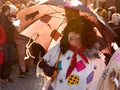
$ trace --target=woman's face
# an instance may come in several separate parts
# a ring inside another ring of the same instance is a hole
[[[70,45],[80,48],[81,46],[81,39],[80,34],[73,32],[69,32],[68,35],[68,41]]]
[[[119,25],[119,16],[114,14],[113,13],[112,20],[113,21],[115,25]]]

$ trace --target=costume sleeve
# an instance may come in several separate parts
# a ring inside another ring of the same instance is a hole
[[[0,45],[1,45],[5,42],[6,38],[5,31],[4,33],[4,29],[0,24]]]
[[[49,50],[44,56],[45,57],[43,57],[46,62],[51,66],[55,66],[54,65],[56,62],[57,56],[58,58],[58,54],[60,50],[59,46],[61,46],[59,44]],[[41,73],[44,71],[40,68],[39,69],[39,65],[40,61],[39,61],[36,68],[36,76],[39,77],[39,75],[40,75],[44,76],[45,75]]]
[[[45,62],[46,60],[47,62],[50,66],[54,66],[54,65],[56,62],[60,49],[60,45],[58,44],[52,48],[45,54],[43,58],[44,58]]]

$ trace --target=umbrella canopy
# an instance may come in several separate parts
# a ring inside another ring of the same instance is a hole
[[[49,20],[51,21],[47,20],[49,21],[48,24],[45,24],[47,23],[42,21],[45,17],[45,19],[49,18],[47,19],[51,18],[48,16],[46,16],[36,21],[28,27],[23,31],[21,33],[22,35],[32,38],[34,41],[37,36],[37,34],[39,35],[37,39],[36,38],[36,42],[42,45],[45,49],[45,50],[49,50],[47,49],[52,47],[50,46],[52,46],[59,42],[60,38],[58,38],[62,35],[59,33],[61,33],[63,29],[66,25],[66,23],[63,23],[61,22],[64,22],[63,19],[59,19],[55,17],[55,18],[53,17]],[[58,24],[59,25],[61,26],[59,28]],[[62,25],[60,25],[61,23],[62,23]],[[53,24],[54,22],[54,26]]]
[[[79,1],[74,2],[65,2],[61,0],[51,0],[47,2],[46,3],[34,6],[31,7],[22,11],[18,14],[19,19],[20,17],[21,23],[21,34],[25,35],[26,36],[31,37],[33,33],[37,33],[39,34],[38,41],[43,47],[47,50],[53,38],[57,41],[57,40],[60,36],[61,31],[63,30],[66,25],[66,22],[77,16],[79,16],[78,15],[87,17],[90,21],[94,23],[94,24],[97,28],[101,34],[103,38],[107,43],[110,48],[110,44],[115,36],[115,34],[109,26],[109,25],[99,18],[99,16],[98,16],[92,12],[83,4]],[[67,17],[67,21],[66,20]],[[44,42],[44,46],[43,44]]]
[[[21,22],[20,25],[21,23],[20,27],[21,25],[21,31],[20,31],[22,35],[29,37],[35,40],[36,35],[38,34],[40,36],[36,39],[36,43],[37,42],[42,45],[45,49],[46,50],[52,46],[59,42],[58,38],[59,40],[61,35],[62,34],[60,34],[66,25],[65,10],[62,8],[51,5],[42,4],[40,5],[36,5],[27,9],[23,11],[22,11],[18,14]],[[58,42],[56,42],[57,40]]]

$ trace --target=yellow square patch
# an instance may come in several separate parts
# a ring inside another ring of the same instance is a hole
[[[68,85],[78,84],[79,82],[79,76],[75,75],[70,75],[68,78]]]

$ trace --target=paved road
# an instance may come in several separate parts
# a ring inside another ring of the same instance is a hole
[[[12,72],[11,77],[14,81],[14,83],[6,82],[0,82],[0,90],[41,90],[41,89],[43,85],[43,77],[37,78],[35,75],[35,65],[34,67],[30,69],[30,73],[23,78],[20,78],[18,77],[19,73],[18,66],[15,66],[15,68]]]

